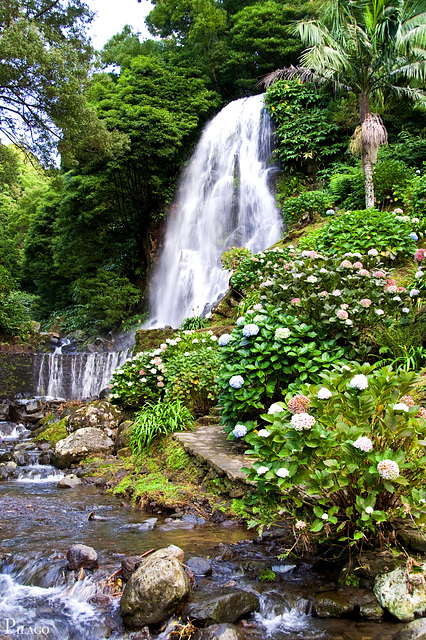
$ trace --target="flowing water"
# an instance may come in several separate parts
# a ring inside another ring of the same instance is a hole
[[[254,592],[259,598],[259,611],[251,617],[242,629],[247,640],[390,640],[401,626],[387,622],[378,624],[348,620],[318,619],[312,616],[311,598],[314,592],[328,587],[334,576],[316,572],[307,564],[276,560],[273,547],[259,543],[242,527],[208,523],[183,529],[162,515],[142,512],[139,508],[122,503],[118,497],[102,493],[94,486],[86,484],[73,489],[59,489],[57,483],[62,473],[47,464],[39,464],[43,453],[31,444],[28,431],[24,426],[3,422],[0,426],[0,456],[2,460],[7,453],[22,463],[16,470],[12,480],[0,482],[0,640],[13,637],[36,636],[51,640],[125,640],[133,638],[134,634],[125,630],[119,615],[119,594],[109,578],[120,568],[121,560],[125,555],[139,555],[151,549],[175,544],[184,549],[187,559],[194,555],[211,558],[213,572],[211,576],[197,579],[194,596],[199,600],[223,591],[226,584]],[[98,552],[99,568],[82,576],[67,570],[66,550],[74,543],[88,544]],[[264,566],[272,567],[279,579],[273,584],[265,584],[254,578]],[[164,631],[151,634],[151,638],[166,640],[171,627]],[[224,547],[216,548],[222,542],[232,554],[226,561],[220,559]],[[144,526],[154,516],[155,528],[147,531]],[[88,520],[88,514],[95,510],[99,520]]]
[[[220,298],[228,288],[229,272],[222,270],[220,258],[223,252],[233,246],[244,246],[255,252],[265,249],[281,238],[282,220],[269,184],[273,167],[269,164],[272,152],[271,122],[263,106],[263,95],[259,95],[231,102],[207,125],[180,183],[176,203],[171,211],[159,264],[152,283],[150,326],[179,325],[185,317],[199,315]]]
[[[34,355],[34,373],[36,381],[36,395],[54,398],[63,398],[69,400],[79,400],[96,397],[108,384],[115,369],[123,363],[130,354],[131,349],[124,349],[110,352],[94,353],[62,353],[63,344],[52,353],[42,353]]]

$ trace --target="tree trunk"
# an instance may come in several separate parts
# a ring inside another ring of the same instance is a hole
[[[371,161],[367,152],[363,152],[363,167],[365,183],[365,199],[366,209],[370,209],[374,207],[375,201],[374,191],[373,172],[372,165]]]

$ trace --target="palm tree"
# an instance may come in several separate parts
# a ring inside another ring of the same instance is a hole
[[[337,92],[346,91],[355,93],[359,100],[360,125],[355,132],[351,144],[351,150],[360,154],[365,178],[366,208],[374,207],[374,190],[372,166],[377,160],[377,152],[380,145],[387,141],[387,133],[380,116],[370,112],[371,99],[382,106],[391,93],[401,98],[417,101],[426,98],[423,89],[426,76],[426,0],[330,0],[323,6],[318,20],[300,21],[291,27],[293,34],[298,34],[307,47],[300,59],[300,66],[277,70],[262,79],[266,87],[279,78],[298,78],[305,82],[311,81],[331,85]]]

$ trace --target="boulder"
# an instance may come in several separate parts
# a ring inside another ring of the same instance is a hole
[[[80,461],[85,456],[89,454],[108,454],[112,452],[114,445],[113,441],[99,429],[91,427],[79,429],[70,435],[66,438],[58,441],[55,447],[55,452],[57,459],[57,464],[59,468],[66,468],[72,463]]]
[[[128,556],[123,558],[121,562],[121,572],[123,580],[126,582],[128,581],[133,573],[140,565],[143,559],[141,556]]]
[[[426,618],[421,618],[411,622],[406,625],[401,629],[393,636],[393,640],[426,640]]]
[[[69,475],[62,477],[57,486],[60,488],[65,489],[70,488],[74,488],[82,484],[82,481],[74,474],[69,474]]]
[[[320,618],[327,618],[331,617],[335,618],[342,617],[358,612],[362,618],[370,620],[380,620],[383,616],[383,610],[375,597],[369,590],[348,587],[333,591],[326,591],[315,594],[313,600],[313,606],[316,613]]]
[[[214,625],[198,631],[191,637],[191,640],[245,640],[245,636],[243,632],[232,624],[221,624],[219,625]]]
[[[6,480],[11,478],[14,474],[17,468],[17,464],[12,461],[8,461],[10,462],[6,462],[0,463],[0,479],[2,479]]]
[[[207,576],[212,574],[212,566],[210,562],[204,558],[200,557],[193,557],[188,560],[186,564],[191,570],[195,576]]]
[[[116,407],[105,400],[96,401],[86,406],[81,407],[72,412],[66,419],[66,431],[70,434],[80,429],[88,427],[95,427],[99,429],[116,429],[123,419],[121,411]]]
[[[190,619],[209,625],[225,623],[233,623],[241,617],[257,610],[259,606],[259,602],[257,596],[250,592],[239,590],[233,590],[226,593],[219,592],[204,599],[190,604],[187,609],[187,614]]]
[[[67,554],[68,566],[69,570],[77,570],[82,568],[93,569],[98,566],[98,556],[95,550],[91,547],[81,544],[74,544],[68,549]]]
[[[163,621],[175,612],[190,593],[190,585],[185,572],[178,558],[182,557],[183,551],[173,546],[161,549],[145,558],[131,576],[124,589],[120,604],[120,611],[125,625],[130,628],[141,627],[147,625],[155,625]]]
[[[3,403],[1,404],[0,405],[0,421],[8,421],[9,419],[9,412],[10,414],[9,404],[5,404]]]
[[[391,572],[377,576],[374,583],[373,591],[381,606],[389,611],[393,616],[402,621],[410,621],[415,618],[426,614],[426,563],[415,567],[417,571],[410,571],[408,566],[398,568]]]
[[[414,550],[423,554],[426,552],[426,536],[421,531],[412,529],[404,529],[397,532],[397,537],[407,546]]]

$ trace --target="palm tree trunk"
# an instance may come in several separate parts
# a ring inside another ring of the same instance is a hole
[[[366,209],[370,209],[374,207],[375,201],[374,188],[373,175],[372,164],[367,152],[364,152],[363,155],[363,163],[362,161],[364,175],[365,185],[365,201]]]
[[[373,173],[372,164],[368,148],[366,147],[365,142],[363,142],[361,155],[362,161],[362,167],[364,175],[365,185],[365,199],[366,209],[370,209],[374,207],[375,201],[374,190]],[[360,120],[362,126],[367,116],[370,112],[369,99],[369,93],[362,93],[359,97]]]

